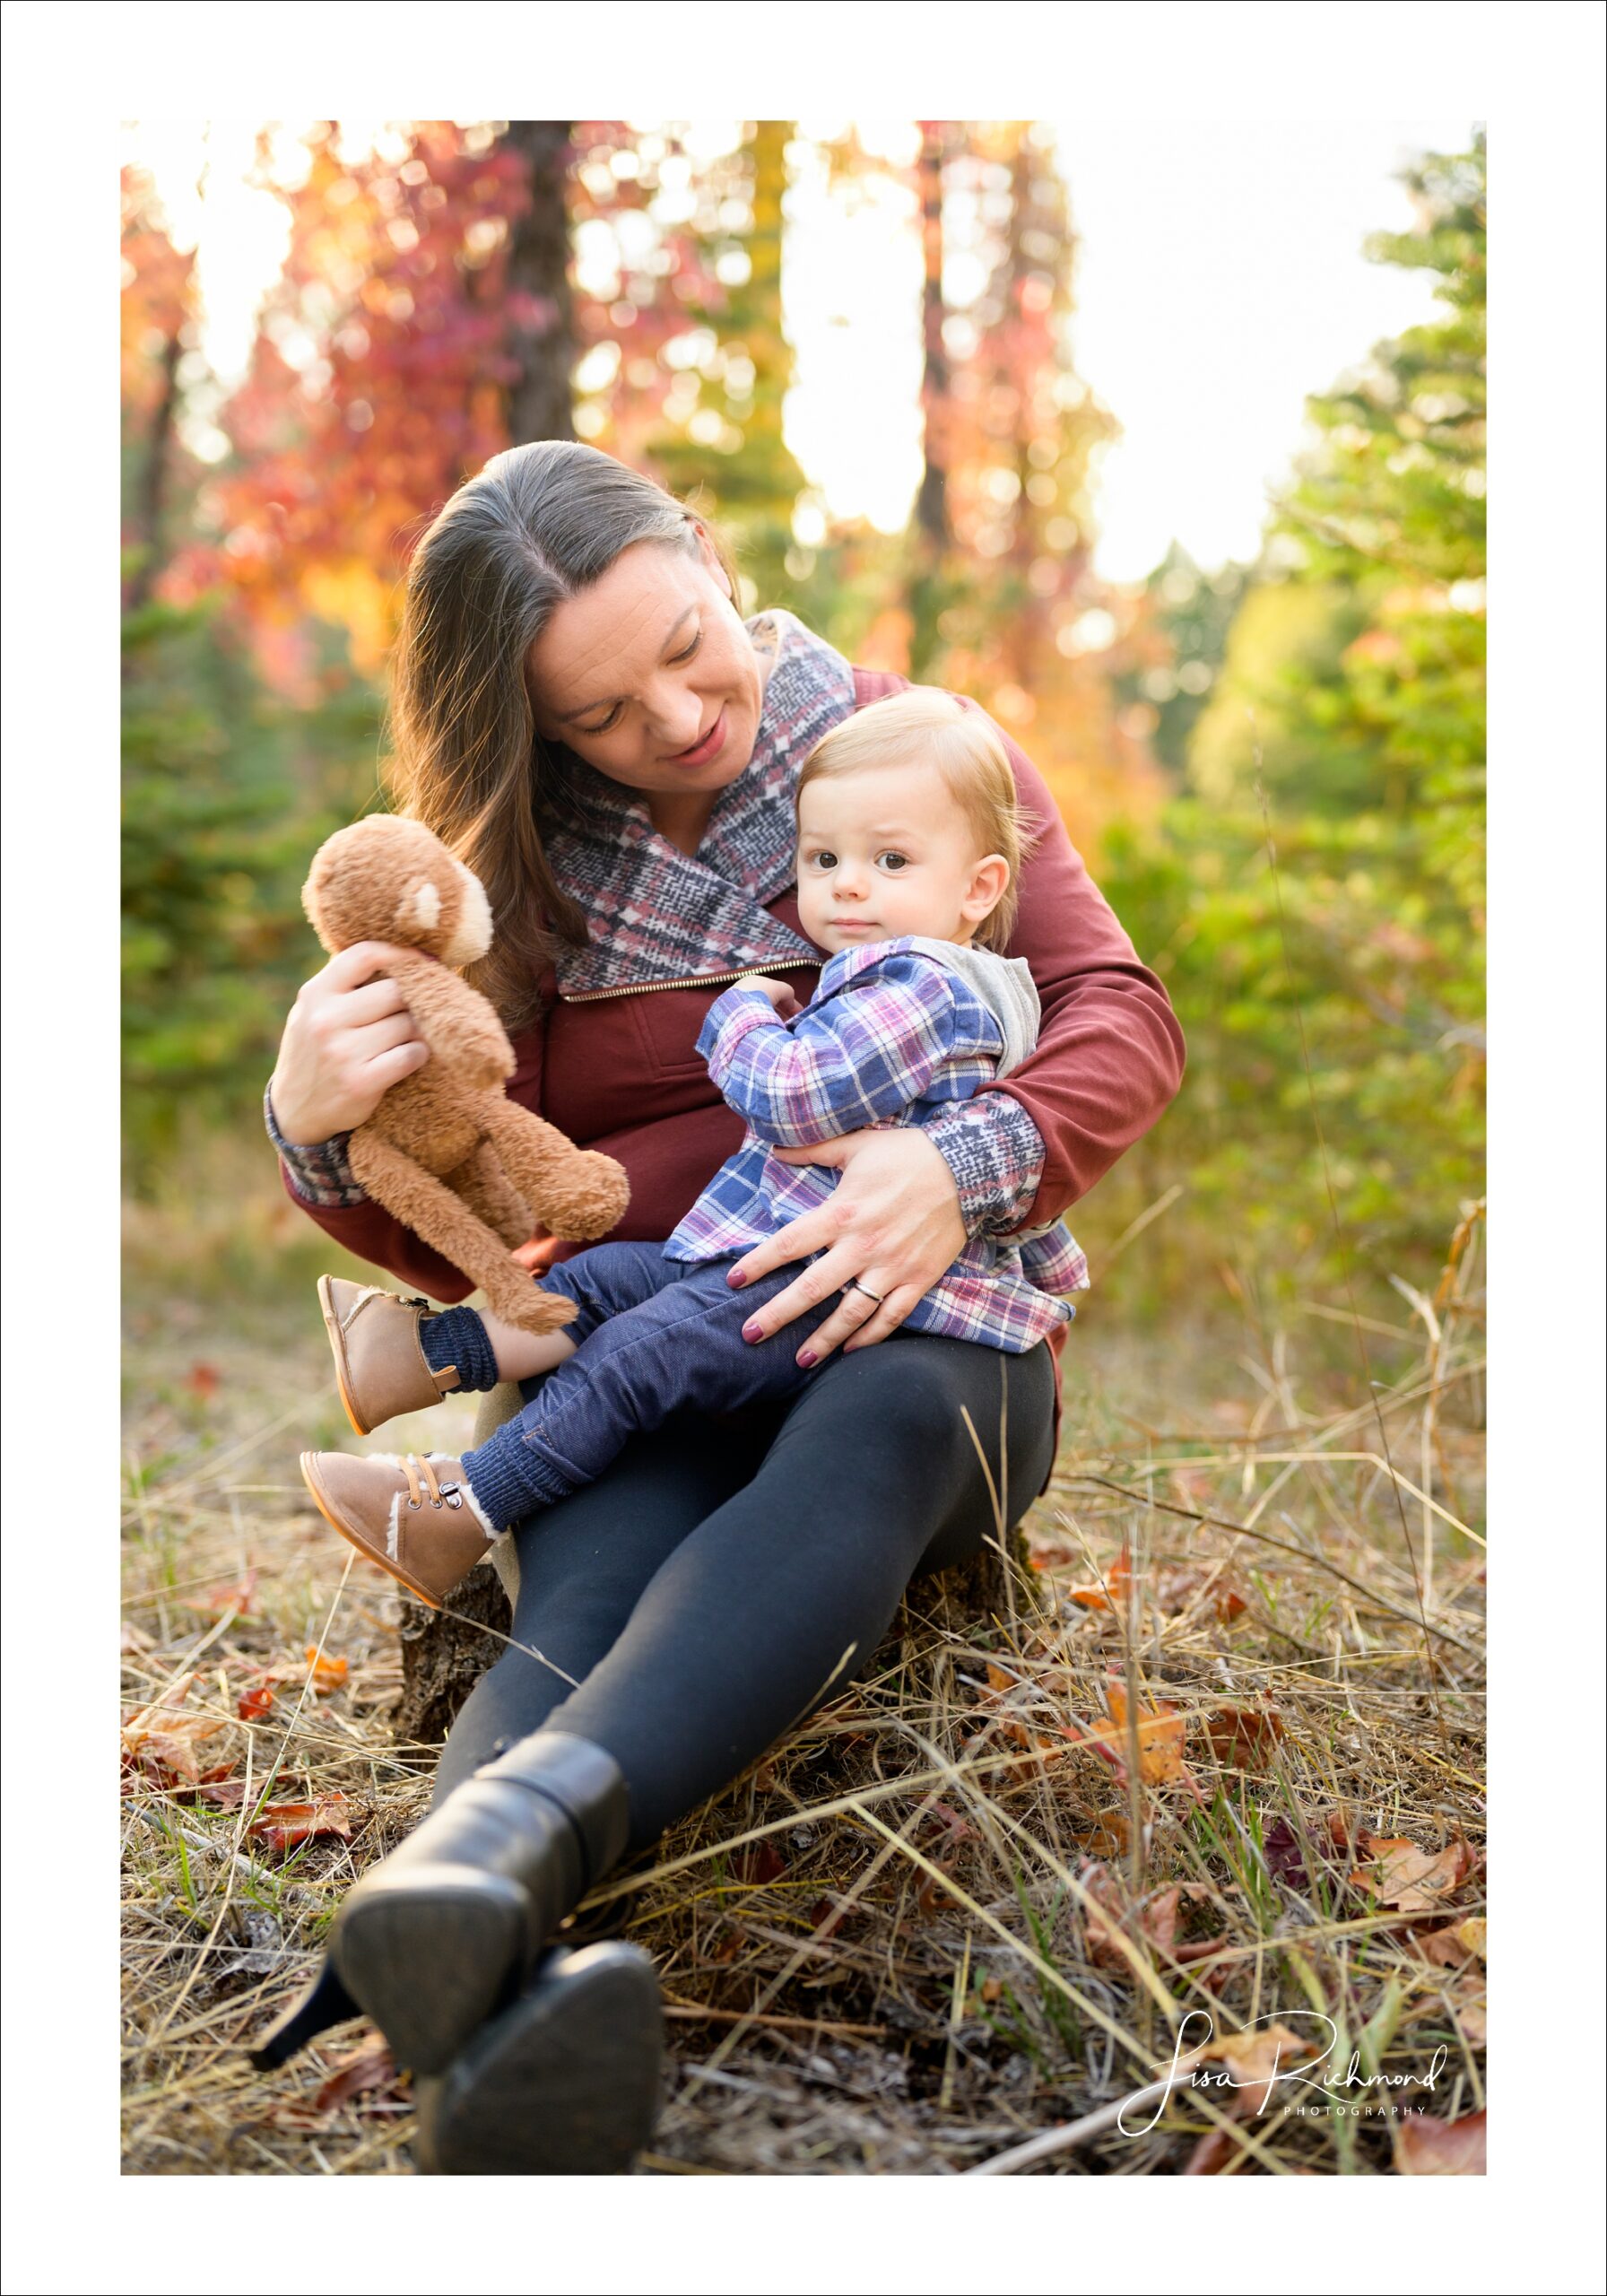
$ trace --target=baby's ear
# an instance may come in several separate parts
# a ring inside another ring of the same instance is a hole
[[[404,939],[425,939],[433,934],[439,921],[441,911],[441,894],[430,877],[425,876],[415,880],[405,891],[397,909],[395,922],[398,935]]]

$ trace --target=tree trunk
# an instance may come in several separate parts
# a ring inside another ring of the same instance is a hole
[[[571,371],[576,358],[566,184],[572,124],[555,121],[513,121],[504,139],[526,167],[530,206],[512,227],[507,270],[509,353],[519,370],[507,389],[507,428],[510,444],[518,445],[540,439],[573,439]]]
[[[162,534],[164,502],[178,396],[177,369],[184,352],[179,331],[176,330],[164,343],[161,360],[161,392],[153,410],[140,488],[137,528],[144,548],[129,582],[128,604],[136,610],[147,604],[162,562]]]
[[[924,420],[924,468],[915,511],[918,531],[933,552],[942,554],[951,540],[947,504],[947,446],[943,430],[951,373],[943,335],[943,169],[948,145],[948,123],[923,120],[917,173],[923,238],[923,370],[921,400]]]

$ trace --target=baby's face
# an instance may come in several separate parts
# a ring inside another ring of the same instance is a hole
[[[798,903],[804,931],[832,955],[864,944],[910,935],[967,944],[1005,888],[1008,866],[999,856],[978,853],[975,831],[935,770],[915,761],[812,780],[802,794],[799,816]]]

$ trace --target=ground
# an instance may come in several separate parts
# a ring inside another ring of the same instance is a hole
[[[1028,1523],[1033,1567],[1000,1577],[986,1614],[940,1580],[917,1584],[867,1676],[581,1909],[577,1935],[623,1934],[652,1953],[663,1984],[672,2053],[665,2108],[640,2173],[964,2173],[1042,2135],[1044,2173],[1462,2173],[1481,2165],[1484,2107],[1482,1340],[1476,1216],[1436,1298],[1365,1324],[1359,1344],[1330,1308],[1124,1332],[1118,1303],[1095,1299],[1072,1334],[1061,1457]],[[125,2169],[133,2174],[409,2173],[410,2091],[366,2023],[340,2028],[274,2076],[254,2074],[242,2050],[303,1979],[344,1889],[422,1813],[435,1752],[395,1740],[388,1718],[400,1683],[396,1592],[328,1533],[302,1492],[296,1452],[352,1440],[334,1395],[308,1267],[282,1254],[271,1287],[243,1222],[227,1250],[135,1213],[128,1249],[123,1718]],[[466,1441],[470,1403],[384,1431],[383,1446]],[[1114,2114],[1177,2059],[1170,2092]]]

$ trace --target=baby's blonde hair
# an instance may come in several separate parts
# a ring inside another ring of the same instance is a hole
[[[1002,952],[1008,945],[1018,909],[1020,869],[1036,840],[1038,824],[1020,807],[1014,777],[1000,734],[986,716],[937,688],[912,687],[860,709],[825,735],[809,755],[798,778],[796,800],[812,780],[906,762],[934,765],[977,837],[978,857],[997,852],[1009,864],[1009,880],[997,903],[976,931],[976,944]]]

